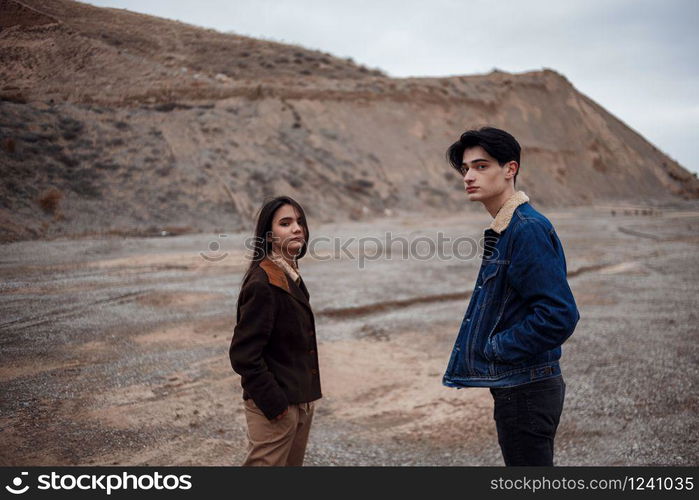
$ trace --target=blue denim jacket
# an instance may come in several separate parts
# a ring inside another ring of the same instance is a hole
[[[559,363],[563,342],[572,334],[579,319],[579,312],[567,281],[565,256],[559,239],[550,221],[530,205],[524,192],[518,191],[502,207],[491,225],[484,233],[485,249],[476,285],[459,331],[443,381],[444,385],[451,387],[510,387],[557,376],[561,373]]]

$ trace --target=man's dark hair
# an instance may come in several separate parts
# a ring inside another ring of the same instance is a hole
[[[503,130],[491,127],[484,127],[477,130],[469,130],[463,133],[458,140],[447,149],[447,158],[452,167],[458,172],[463,175],[462,165],[464,150],[480,146],[502,166],[511,161],[516,161],[519,166],[520,161],[521,147],[515,138],[510,134]],[[513,179],[516,184],[516,178],[519,172],[519,167]]]

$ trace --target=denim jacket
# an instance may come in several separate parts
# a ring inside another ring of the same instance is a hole
[[[559,363],[563,342],[572,334],[579,319],[579,312],[567,281],[565,256],[559,239],[550,221],[531,206],[525,193],[518,190],[501,208],[490,226],[484,233],[484,253],[476,284],[458,334],[443,381],[444,385],[451,387],[510,387],[557,376],[561,373]]]

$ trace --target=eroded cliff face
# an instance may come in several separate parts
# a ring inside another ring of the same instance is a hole
[[[161,231],[228,231],[247,227],[264,197],[287,193],[302,202],[311,217],[324,221],[404,211],[469,211],[460,179],[447,165],[444,150],[466,129],[489,124],[510,130],[524,146],[518,185],[539,205],[568,205],[616,202],[659,204],[699,197],[699,180],[589,98],[579,93],[563,76],[548,70],[515,75],[497,72],[488,75],[445,78],[393,79],[349,61],[297,47],[225,34],[129,12],[93,7],[63,0],[19,2],[0,0],[4,21],[0,25],[0,166],[2,173],[0,219],[2,241],[91,233],[155,234]]]

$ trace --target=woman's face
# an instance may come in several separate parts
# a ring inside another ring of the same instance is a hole
[[[272,226],[272,244],[273,250],[287,256],[294,256],[299,253],[306,241],[306,237],[305,226],[306,222],[296,209],[292,205],[286,204],[277,209],[273,217]]]

